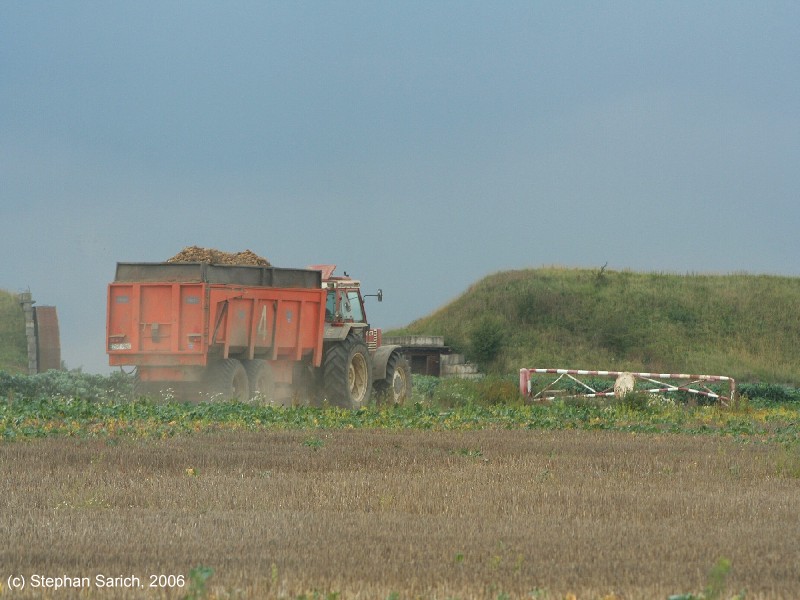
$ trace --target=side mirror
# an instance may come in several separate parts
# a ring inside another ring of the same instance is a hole
[[[382,302],[383,297],[383,293],[382,289],[378,289],[376,294],[366,294],[363,296],[364,298],[369,297],[376,297],[378,301],[378,302]]]

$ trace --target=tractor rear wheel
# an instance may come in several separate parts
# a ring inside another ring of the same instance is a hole
[[[381,396],[381,400],[388,404],[397,405],[401,405],[411,396],[412,382],[410,366],[405,358],[397,352],[393,352],[388,359],[386,367],[386,377],[375,382],[375,389]]]
[[[257,399],[262,402],[268,404],[274,404],[276,399],[274,377],[271,366],[266,360],[259,359],[241,361],[248,376],[250,398]]]
[[[224,359],[214,364],[208,371],[207,388],[210,393],[218,397],[214,399],[226,401],[231,400],[245,402],[250,399],[250,387],[247,373],[242,363],[235,359]]]
[[[358,409],[365,405],[369,400],[372,388],[372,366],[367,345],[356,333],[352,332],[347,335],[344,341],[332,344],[326,349],[323,361],[323,385],[325,397],[331,404],[345,408]]]

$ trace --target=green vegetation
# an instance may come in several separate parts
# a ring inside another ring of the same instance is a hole
[[[28,364],[24,314],[16,295],[0,289],[0,369],[11,372],[20,373],[26,372]]]
[[[359,409],[266,406],[256,402],[182,403],[133,395],[130,377],[119,372],[107,377],[64,371],[31,376],[0,373],[0,463],[8,464],[0,489],[8,508],[0,517],[0,527],[9,532],[0,560],[17,572],[61,572],[88,568],[144,573],[155,564],[179,581],[176,598],[347,598],[357,593],[364,597],[521,598],[660,598],[691,589],[674,600],[734,600],[727,590],[754,590],[754,598],[792,597],[797,580],[781,561],[764,562],[762,556],[790,556],[794,548],[800,462],[800,390],[774,384],[742,384],[743,397],[731,406],[699,405],[635,392],[620,399],[565,398],[532,404],[520,395],[513,377],[489,376],[474,380],[415,377],[413,401],[403,406],[372,405]],[[686,564],[703,565],[713,557],[723,557],[710,569],[686,571]],[[732,518],[746,506],[748,519]],[[14,525],[25,514],[25,527]]]
[[[5,398],[10,401],[19,400],[44,400],[58,398],[93,402],[100,401],[122,401],[131,398],[133,391],[133,378],[127,374],[117,371],[108,376],[87,374],[77,371],[51,371],[34,375],[15,374],[0,370],[0,398]]]
[[[675,433],[741,437],[783,443],[788,450],[781,468],[786,475],[798,472],[797,441],[800,430],[800,392],[794,388],[743,386],[744,397],[733,407],[700,406],[633,393],[622,399],[585,400],[568,398],[545,404],[527,404],[509,378],[491,377],[475,380],[416,377],[414,402],[398,407],[370,406],[354,411],[332,408],[295,407],[287,408],[235,402],[180,403],[146,398],[132,398],[129,378],[120,372],[108,377],[69,372],[54,372],[33,376],[0,374],[0,439],[8,440],[40,437],[163,438],[187,434],[232,431],[364,429],[460,431],[475,430],[600,430],[645,433]],[[316,452],[326,446],[322,436],[308,435],[302,444]],[[781,401],[746,394],[763,390],[775,395],[782,389]]]
[[[723,595],[725,592],[727,578],[731,570],[731,561],[725,558],[721,558],[715,564],[708,573],[708,581],[704,591],[700,595],[688,594],[672,595],[668,597],[668,600],[720,600],[727,597]],[[743,600],[745,597],[745,592],[741,593],[731,597],[731,600]]]
[[[552,268],[500,272],[475,283],[460,297],[429,316],[419,320],[391,335],[443,335],[448,344],[491,373],[514,373],[523,367],[600,369],[660,372],[687,372],[730,376],[742,381],[800,385],[800,370],[796,367],[800,350],[800,278],[754,275],[688,275]]]

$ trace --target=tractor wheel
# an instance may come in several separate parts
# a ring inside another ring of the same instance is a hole
[[[250,400],[250,387],[247,373],[241,362],[235,359],[225,359],[216,363],[209,369],[207,381],[207,390],[215,396],[217,400],[227,401],[232,399],[236,401],[244,402]]]
[[[345,408],[358,409],[365,405],[368,401],[371,393],[372,383],[372,366],[367,345],[356,333],[350,333],[343,342],[333,344],[328,347],[323,358],[323,384],[325,397],[331,404]]]
[[[248,377],[250,397],[258,400],[266,404],[274,404],[276,395],[274,378],[271,365],[267,361],[259,359],[241,361],[243,365]]]
[[[386,375],[385,379],[375,381],[375,389],[381,396],[381,400],[386,403],[392,405],[401,405],[411,396],[412,382],[410,367],[407,361],[402,355],[397,352],[393,352],[389,357],[386,368]]]

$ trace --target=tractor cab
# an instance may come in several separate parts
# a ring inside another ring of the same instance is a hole
[[[328,287],[326,306],[326,322],[338,322],[358,324],[367,324],[363,303],[358,282],[350,281],[347,287],[331,282]]]
[[[370,349],[374,351],[380,344],[381,333],[380,329],[370,329],[364,305],[364,295],[362,295],[360,281],[352,278],[345,272],[342,276],[333,276],[336,265],[311,265],[310,269],[322,271],[322,285],[327,291],[325,318],[326,326],[326,338],[340,336],[329,328],[361,329]],[[382,289],[373,295],[382,301]]]

